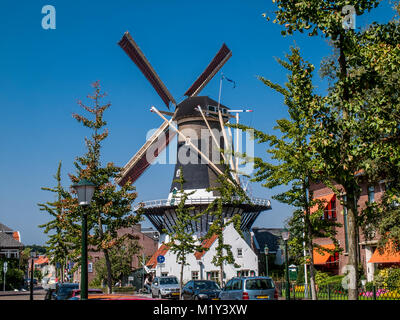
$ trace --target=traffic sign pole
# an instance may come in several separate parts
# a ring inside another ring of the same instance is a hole
[[[3,265],[4,280],[3,285],[3,291],[5,291],[6,279],[6,275],[8,268],[7,261],[5,261]]]

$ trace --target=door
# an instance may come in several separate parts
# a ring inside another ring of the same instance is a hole
[[[230,292],[230,300],[242,300],[243,296],[242,287],[242,280],[240,279],[234,279],[232,283],[232,288]]]
[[[220,299],[223,300],[229,300],[230,298],[230,293],[232,286],[232,280],[230,280],[225,286],[220,293]]]
[[[183,293],[182,291],[183,298],[184,300],[188,300],[194,298],[192,297],[193,281],[189,281],[182,289]]]

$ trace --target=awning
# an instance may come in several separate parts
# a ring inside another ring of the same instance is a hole
[[[330,202],[335,195],[336,194],[332,193],[330,194],[315,198],[314,200],[319,200],[323,201],[326,205]],[[314,206],[310,208],[310,212],[311,214],[318,210],[318,204],[315,204]]]
[[[371,258],[368,262],[371,263],[400,263],[400,252],[394,252],[392,249],[392,245],[388,244],[385,248],[383,253],[381,254],[380,254],[378,249],[376,249]]]
[[[327,263],[329,259],[332,255],[328,252],[325,252],[327,251],[320,253],[315,247],[313,250],[314,265],[323,265]],[[321,249],[322,251],[324,247],[325,248],[330,250],[334,250],[335,249],[335,245],[333,244],[329,244],[327,245],[321,245]]]

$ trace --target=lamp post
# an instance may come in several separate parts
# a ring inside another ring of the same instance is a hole
[[[36,257],[36,251],[32,251],[31,250],[30,255],[32,259],[31,266],[30,284],[30,300],[33,301],[33,286],[34,268],[34,260]]]
[[[86,208],[90,203],[92,199],[95,189],[95,185],[91,182],[85,179],[81,179],[78,183],[71,187],[77,192],[78,201],[79,205],[83,207],[82,214],[82,224],[81,255],[81,281],[80,285],[81,289],[81,293],[80,294],[81,300],[87,300],[88,296],[88,286],[87,251],[87,219]]]
[[[266,274],[267,278],[269,276],[268,273],[269,275],[268,268],[268,260],[269,246],[268,248],[267,244],[265,244],[264,250],[266,261]]]
[[[285,254],[286,272],[286,291],[285,289],[286,300],[290,300],[290,288],[289,277],[288,258],[288,249],[287,242],[289,238],[290,234],[288,230],[284,229],[284,230],[282,233],[282,238],[284,242],[285,248]]]

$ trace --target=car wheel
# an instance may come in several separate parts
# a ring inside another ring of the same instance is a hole
[[[195,295],[194,300],[200,300],[198,296],[196,296]]]

